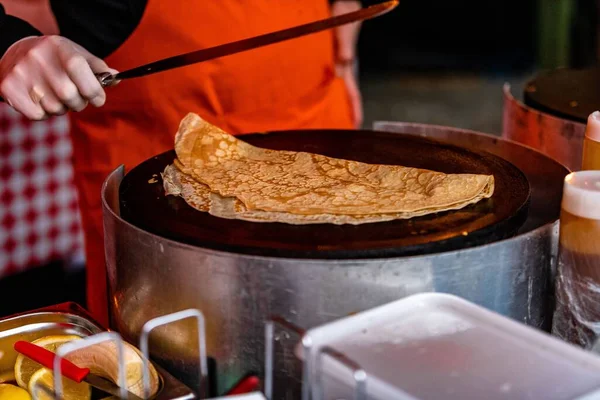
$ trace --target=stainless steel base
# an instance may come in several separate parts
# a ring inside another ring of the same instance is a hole
[[[540,211],[533,212],[518,236],[485,246],[439,254],[401,258],[350,260],[305,260],[251,256],[216,251],[185,245],[150,234],[122,220],[119,215],[118,189],[125,170],[120,166],[108,177],[102,190],[109,289],[112,324],[126,339],[136,340],[144,322],[154,317],[192,307],[200,309],[206,315],[208,353],[216,362],[219,393],[250,371],[262,373],[264,357],[264,322],[270,315],[279,315],[304,328],[308,328],[416,293],[434,291],[454,294],[535,327],[548,328],[550,320],[551,268],[556,246],[558,201],[544,201],[543,196],[555,196],[567,171],[555,162],[533,150],[489,136],[447,128],[405,124],[382,124],[380,128],[441,138],[459,143],[468,140],[498,154],[512,150],[524,162],[560,171],[561,177],[546,176],[549,189],[538,188],[533,194],[532,203],[540,207]],[[165,361],[172,373],[191,386],[197,376],[197,348],[194,323],[178,324],[157,331],[152,337],[153,358]],[[283,376],[298,377],[297,365],[290,346],[287,350],[277,347],[276,370]],[[536,183],[543,177],[543,172],[526,168],[525,174]],[[297,339],[285,334],[278,334],[279,343],[290,343]],[[294,379],[283,385],[291,392]],[[286,398],[276,392],[275,398]]]

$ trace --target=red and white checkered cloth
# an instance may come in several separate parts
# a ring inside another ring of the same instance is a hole
[[[70,261],[83,259],[83,240],[76,189],[73,182],[72,146],[69,134],[69,122],[66,116],[53,118],[39,122],[30,122],[5,104],[0,103],[0,277],[53,261],[62,260]]]

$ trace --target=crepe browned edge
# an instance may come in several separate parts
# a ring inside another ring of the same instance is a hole
[[[192,177],[180,171],[173,163],[166,167],[162,175],[166,195],[180,196],[192,207],[201,212],[207,212],[214,216],[227,219],[235,219],[253,222],[277,222],[295,225],[314,224],[321,224],[326,223],[339,225],[348,224],[355,225],[389,221],[399,219],[407,219],[437,211],[434,210],[423,210],[419,213],[370,214],[366,215],[344,215],[322,214],[304,215],[256,210],[247,210],[243,203],[236,198],[224,197],[210,191],[209,187],[197,181]]]
[[[208,123],[195,114],[189,113],[182,121],[175,140],[178,168],[223,197],[237,198],[247,209],[303,215],[323,214],[344,215],[358,215],[404,213],[423,214],[460,208],[491,196],[494,189],[494,180],[492,175],[462,174],[447,174],[421,169],[390,165],[377,165],[332,158],[304,152],[278,151],[259,148],[244,142]]]

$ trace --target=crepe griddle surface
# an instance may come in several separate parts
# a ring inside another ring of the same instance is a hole
[[[340,259],[403,256],[439,252],[483,244],[505,238],[515,233],[526,218],[529,196],[529,185],[525,176],[509,162],[487,153],[478,153],[416,136],[372,131],[311,130],[278,132],[241,136],[243,140],[260,147],[281,150],[303,151],[369,163],[401,165],[450,173],[470,173],[491,174],[495,175],[495,192],[493,197],[462,209],[410,219],[359,225],[292,225],[280,223],[257,223],[217,218],[189,207],[181,197],[165,196],[160,172],[176,158],[174,151],[163,153],[144,162],[131,170],[120,184],[120,209],[122,218],[140,228],[165,238],[201,247],[257,255],[299,258],[336,258]]]
[[[524,95],[525,104],[540,111],[565,119],[586,123],[589,115],[600,108],[600,68],[595,67],[586,69],[558,69],[539,74],[526,85]]]

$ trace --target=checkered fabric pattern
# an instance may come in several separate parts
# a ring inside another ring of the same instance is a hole
[[[0,103],[0,277],[53,261],[64,260],[69,262],[83,258],[83,238],[76,189],[73,182],[72,149],[69,133],[69,122],[67,117],[56,117],[45,121],[31,122],[3,103]]]

